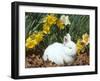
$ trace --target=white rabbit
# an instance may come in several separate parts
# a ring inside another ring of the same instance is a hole
[[[70,34],[66,34],[68,35],[64,36],[64,43],[63,44],[61,43],[56,42],[48,46],[45,50],[43,55],[43,59],[46,61],[47,60],[49,60],[59,65],[64,65],[64,63],[67,63],[69,65],[74,61],[74,57],[76,53],[76,45],[72,40],[71,42],[71,38]]]

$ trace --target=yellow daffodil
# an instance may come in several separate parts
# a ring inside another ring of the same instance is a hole
[[[57,20],[57,25],[59,29],[64,29],[64,24],[61,20]]]
[[[30,36],[33,40],[37,32],[32,33]]]
[[[32,38],[30,37],[29,36],[26,40],[26,42],[32,41]]]
[[[43,22],[46,23],[51,26],[52,25],[56,23],[57,18],[55,16],[51,15],[47,15],[44,19]]]
[[[43,32],[39,32],[35,35],[34,40],[35,38],[38,43],[43,40],[43,35],[44,37]]]
[[[27,48],[33,48],[37,45],[37,41],[35,40],[30,40],[32,41],[27,41],[25,45]]]
[[[77,43],[76,43],[78,56],[80,53],[80,52],[84,51],[84,48],[88,45],[89,41],[89,35],[86,33],[82,35],[82,39],[78,39]]]
[[[89,35],[86,33],[82,35],[82,41],[87,45],[89,42]]]
[[[50,31],[50,26],[48,24],[44,24],[43,27],[43,32],[44,34],[48,34]]]
[[[77,52],[79,56],[81,50],[85,47],[85,43],[81,41],[83,40],[79,39],[78,40],[76,44],[77,48]]]

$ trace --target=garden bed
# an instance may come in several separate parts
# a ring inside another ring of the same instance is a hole
[[[83,53],[79,55],[76,55],[75,61],[70,65],[64,64],[66,65],[58,65],[53,62],[49,61],[50,60],[45,61],[43,60],[41,55],[39,54],[31,54],[27,55],[25,61],[26,59],[25,66],[26,68],[30,68],[43,67],[51,67],[64,66],[69,66],[82,65],[89,65],[89,55],[87,53]]]

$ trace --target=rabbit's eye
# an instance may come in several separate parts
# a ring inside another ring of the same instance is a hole
[[[65,39],[65,42],[67,42],[67,39]]]

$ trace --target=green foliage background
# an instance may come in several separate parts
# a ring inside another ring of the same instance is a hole
[[[40,45],[39,43],[39,47],[43,49],[43,48],[45,49],[46,47],[54,42],[61,42],[62,44],[63,40],[63,37],[68,33],[70,33],[71,36],[73,41],[76,43],[79,38],[81,38],[84,33],[88,33],[89,35],[89,15],[78,15],[74,14],[76,15],[68,14],[64,14],[70,16],[69,17],[69,19],[71,23],[71,24],[66,26],[64,30],[59,30],[54,24],[51,29],[51,33],[45,36],[42,42],[41,43]],[[35,31],[42,31],[43,22],[43,18],[47,15],[49,14],[45,13],[34,13],[26,12],[25,15],[25,37],[26,37],[25,39]],[[56,18],[60,18],[61,15],[64,15],[62,14],[56,14],[54,15],[58,17]]]

